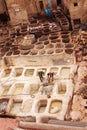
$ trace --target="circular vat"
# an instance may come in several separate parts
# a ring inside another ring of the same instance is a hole
[[[63,49],[55,49],[55,53],[63,53]]]
[[[61,35],[62,38],[69,38],[69,35],[65,34]]]
[[[21,52],[21,55],[28,55],[29,54],[29,50],[21,50],[20,54]]]
[[[37,55],[38,54],[38,50],[34,49],[30,50],[30,53],[28,54],[33,55]]]
[[[73,48],[75,46],[72,44],[65,44],[65,48]]]
[[[47,52],[43,49],[39,51],[40,56],[41,55],[43,55]]]
[[[39,38],[39,41],[44,41],[48,40],[48,36],[43,36]]]
[[[52,48],[54,48],[54,45],[51,43],[46,46],[47,49]]]
[[[49,49],[48,51],[47,49],[47,54],[53,54],[54,52],[54,50],[53,49]]]
[[[47,40],[43,42],[45,46],[46,45],[49,44],[49,41]]]
[[[20,54],[20,50],[15,50],[14,52],[13,50],[13,55],[19,55]]]
[[[65,53],[70,54],[74,53],[73,52],[73,49],[65,49]]]
[[[51,40],[57,39],[58,37],[58,35],[52,35],[48,38]]]
[[[64,43],[69,43],[70,41],[70,39],[68,38],[63,38],[62,41]]]
[[[6,56],[11,56],[12,55],[12,51],[8,51],[6,54]]]
[[[64,35],[71,33],[68,31],[62,31],[61,34],[66,34]]]
[[[37,44],[36,49],[43,49],[44,47],[44,45],[40,44],[42,45],[38,45]]]
[[[63,44],[59,43],[58,42],[55,46],[55,48],[63,48],[65,46]]]
[[[61,42],[61,40],[59,39],[55,39],[50,41],[52,42],[50,43],[54,43]]]
[[[49,113],[54,114],[59,113],[62,109],[62,101],[60,100],[55,100],[51,101],[51,102],[49,110]]]
[[[39,45],[43,44],[43,41],[38,41],[40,42],[36,42],[35,45]]]
[[[24,50],[29,50],[34,48],[34,46],[35,45],[31,44],[27,46],[21,46],[21,49]]]

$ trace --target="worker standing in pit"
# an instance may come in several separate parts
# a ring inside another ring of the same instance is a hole
[[[54,77],[54,72],[50,72],[47,74],[48,80],[49,84],[52,80],[53,83]]]
[[[41,82],[43,82],[44,78],[43,75],[44,77],[44,72],[42,70],[38,72],[39,77]]]

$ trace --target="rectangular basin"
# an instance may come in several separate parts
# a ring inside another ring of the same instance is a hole
[[[22,112],[23,112],[27,113],[31,111],[32,105],[32,100],[27,100],[23,103],[23,107]]]
[[[26,69],[24,75],[25,76],[29,77],[27,76],[33,76],[34,72],[34,69]]]
[[[21,94],[23,90],[24,86],[24,84],[22,83],[17,83],[19,84],[15,84],[15,87],[13,91],[13,95]]]
[[[10,89],[11,85],[6,85],[8,86],[4,86],[4,89],[1,95],[3,96],[8,94],[8,93]]]
[[[52,94],[53,88],[53,86],[49,85],[51,86],[48,86],[44,87],[41,91],[41,93],[47,95],[48,94]]]
[[[7,68],[9,69],[5,69],[2,75],[2,77],[9,77],[11,72],[11,69]]]
[[[38,84],[30,84],[30,87],[29,85],[30,89],[29,94],[34,94],[38,93],[39,87],[40,89],[40,85]]]
[[[13,102],[12,108],[11,108],[10,112],[12,115],[16,115],[16,114],[20,113],[21,109],[20,110],[22,103],[23,102]]]
[[[61,79],[62,78],[69,78],[70,74],[70,67],[63,67],[60,72]]]
[[[67,89],[65,84],[61,83],[58,85],[58,94],[65,94],[66,93],[66,89]]]
[[[50,105],[49,112],[51,114],[55,114],[60,112],[62,108],[62,101],[60,100],[56,100],[52,101]]]
[[[24,68],[15,68],[15,76],[18,77],[22,75],[23,69]]]
[[[43,100],[39,101],[37,105],[38,109],[38,113],[44,113],[47,106],[47,100]]]

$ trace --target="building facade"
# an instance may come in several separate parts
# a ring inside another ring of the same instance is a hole
[[[27,21],[29,16],[33,15],[31,14],[44,13],[45,9],[49,7],[49,8],[54,9],[58,8],[57,7],[62,5],[63,8],[66,14],[68,13],[70,16],[71,21],[73,26],[78,26],[78,24],[85,23],[87,22],[87,14],[86,16],[87,10],[87,0],[0,0],[0,14],[3,14],[5,11],[8,15],[9,14],[10,21],[13,22],[18,22]]]

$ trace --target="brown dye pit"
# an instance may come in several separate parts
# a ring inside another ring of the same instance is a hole
[[[40,56],[41,55],[45,54],[45,50],[40,50],[42,51],[39,51]]]
[[[34,46],[35,45],[31,44],[27,46],[21,46],[21,49],[24,50],[29,50],[34,48]]]
[[[62,35],[62,38],[69,38],[69,35]]]
[[[62,31],[61,34],[64,35],[69,34],[69,32],[67,31]]]
[[[21,51],[17,50],[13,52],[13,55],[19,55],[21,53],[19,52]]]
[[[68,43],[70,42],[70,39],[68,38],[66,38],[61,40],[63,41],[61,42]]]
[[[41,41],[37,42],[34,44],[39,45],[44,43]]]
[[[56,49],[55,52],[58,53],[62,53],[63,51],[63,49]]]
[[[49,43],[49,41],[44,41],[44,45],[50,44]]]
[[[62,83],[60,83],[58,87],[58,94],[65,94],[66,92],[66,85]]]
[[[50,43],[51,44],[49,44],[45,47],[47,48],[50,49],[48,48],[53,48],[54,46],[54,45]]]
[[[68,54],[72,54],[73,53],[73,49],[65,49],[65,52]]]
[[[17,77],[22,75],[23,69],[24,68],[15,68],[15,76]]]
[[[37,55],[38,51],[37,49],[33,49],[29,51],[31,52],[28,54],[33,55]]]
[[[46,36],[41,36],[43,37],[39,38],[39,41],[44,41],[48,40],[48,37]]]
[[[62,101],[58,100],[55,100],[51,102],[49,113],[54,114],[55,114],[61,111],[62,107]]]
[[[38,113],[44,113],[46,109],[47,104],[47,100],[42,100],[40,101],[39,101],[37,105],[38,105]]]
[[[12,69],[5,69],[3,73],[2,77],[6,77],[10,76],[11,70]]]
[[[48,38],[52,40],[54,39],[57,39],[59,37],[57,35],[53,35]]]
[[[30,90],[29,94],[32,94],[30,95],[38,93],[38,91],[40,87],[40,85],[38,84],[30,84],[29,88],[30,86]]]
[[[20,83],[16,84],[15,85],[14,87],[15,87],[13,91],[13,95],[17,95],[22,93],[24,86],[24,84]]]
[[[12,51],[10,51],[6,53],[6,56],[11,56],[12,55]]]
[[[34,69],[26,69],[24,75],[25,76],[33,76],[34,72]]]
[[[53,54],[54,52],[54,50],[50,49],[48,51],[47,49],[47,54]]]
[[[20,110],[22,103],[22,101],[18,102],[16,102],[14,101],[11,109],[10,112],[12,115],[15,115],[21,112],[21,108]]]
[[[21,50],[20,54],[21,52],[21,55],[28,55],[29,54],[29,50]]]
[[[75,46],[72,44],[65,44],[65,47],[68,48],[73,48]]]
[[[57,43],[62,41],[59,39],[53,39],[55,40],[51,40],[51,43]]]
[[[58,33],[57,32],[53,32],[52,31],[51,36],[54,35],[58,35]]]
[[[60,76],[64,78],[69,78],[70,74],[70,68],[68,67],[63,67],[60,72]]]
[[[65,45],[58,43],[60,44],[56,44],[55,47],[56,48],[63,48],[64,46]]]
[[[44,47],[44,45],[38,45],[37,44],[36,49],[43,49]]]
[[[87,83],[87,75],[85,76],[84,77],[82,80],[86,85]]]

